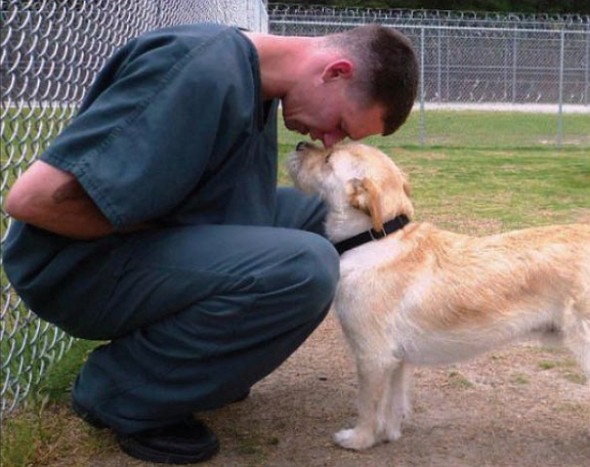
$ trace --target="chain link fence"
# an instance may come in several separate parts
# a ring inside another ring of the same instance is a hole
[[[272,24],[276,24],[309,21],[319,23],[356,24],[376,23],[393,25],[420,26],[446,26],[458,28],[474,27],[483,28],[490,27],[551,30],[560,29],[587,29],[590,21],[588,15],[569,14],[515,13],[462,11],[444,10],[379,9],[356,7],[305,6],[288,4],[274,3],[269,7],[269,16]]]
[[[457,126],[455,134],[451,125],[441,125],[441,120],[450,117],[430,110],[519,111],[546,115],[539,121],[536,136],[530,136],[513,124],[514,136],[502,139],[485,127],[468,144],[517,146],[572,144],[590,146],[590,52],[590,15],[536,15],[414,10],[386,10],[351,8],[308,7],[274,4],[269,11],[271,33],[282,35],[315,36],[336,32],[366,23],[378,23],[394,27],[410,37],[421,60],[421,86],[417,104],[419,111],[415,116],[420,122],[413,126],[411,121],[395,136],[401,144],[462,144],[461,125]],[[566,126],[564,113],[576,113],[574,125]],[[498,125],[505,128],[510,117],[495,115]],[[588,117],[585,131],[580,121],[583,117]]]
[[[268,29],[266,0],[20,0],[2,0],[0,8],[2,27],[0,39],[1,49],[1,182],[0,203],[4,203],[4,197],[11,183],[41,153],[72,117],[86,90],[106,59],[130,38],[150,29],[181,23],[211,21],[236,25],[265,33]],[[1,415],[9,413],[25,398],[40,380],[50,363],[60,358],[71,346],[73,339],[51,325],[38,319],[21,301],[11,288],[2,269],[0,273],[2,302],[0,309],[0,381]],[[2,212],[0,223],[3,244],[11,220]]]

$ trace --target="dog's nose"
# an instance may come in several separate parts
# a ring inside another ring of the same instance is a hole
[[[310,143],[304,141],[300,141],[296,146],[296,151],[300,151],[304,149],[309,147],[310,145]]]

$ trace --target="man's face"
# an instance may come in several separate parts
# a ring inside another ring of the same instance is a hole
[[[325,147],[330,147],[347,137],[353,140],[358,140],[368,136],[383,133],[383,109],[377,105],[367,107],[356,102],[348,91],[349,81],[341,79],[321,83],[314,86],[301,87],[283,98],[283,114],[285,126],[290,130],[309,136],[314,140],[321,140]]]

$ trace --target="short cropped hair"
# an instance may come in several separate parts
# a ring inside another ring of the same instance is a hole
[[[418,61],[410,40],[396,29],[375,24],[356,27],[339,33],[326,36],[327,45],[335,47],[350,53],[356,67],[357,79],[353,84],[368,106],[379,104],[385,108],[384,120],[384,136],[394,133],[406,120],[416,99],[419,80],[419,68]]]

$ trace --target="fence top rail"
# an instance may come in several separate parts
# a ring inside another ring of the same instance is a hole
[[[349,17],[349,19],[361,21],[369,17],[380,20],[413,22],[458,25],[456,24],[478,26],[510,23],[516,28],[542,29],[571,28],[590,29],[590,15],[584,14],[517,13],[435,10],[389,9],[366,8],[360,7],[332,7],[317,5],[308,6],[284,4],[271,4],[269,8],[269,16],[275,18],[279,16],[294,15],[300,18],[304,16],[318,18],[325,17],[338,18]]]
[[[580,34],[590,36],[590,29],[571,29],[567,30],[563,29],[536,29],[512,27],[494,27],[472,26],[462,26],[458,28],[455,26],[406,23],[396,23],[392,24],[382,23],[385,27],[407,28],[411,28],[423,30],[450,30],[458,32],[464,32],[468,31],[479,32],[485,31],[490,32],[528,33],[556,35],[565,34]],[[345,28],[358,26],[363,23],[359,21],[347,21],[331,19],[317,20],[310,20],[298,18],[294,21],[294,19],[271,17],[271,25],[292,24],[296,23],[297,26],[332,26],[341,28]]]

